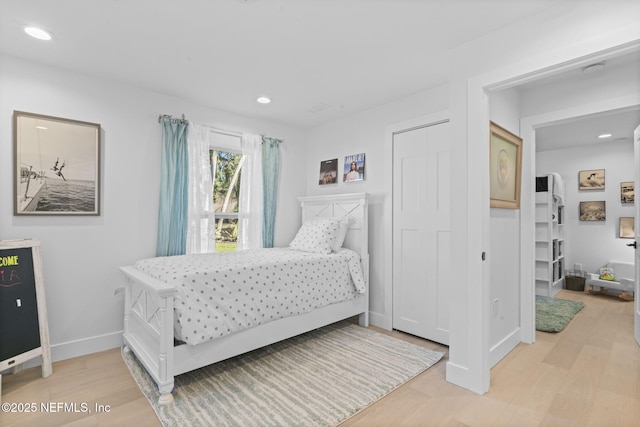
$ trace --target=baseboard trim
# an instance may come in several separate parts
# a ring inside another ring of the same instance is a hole
[[[389,317],[379,313],[369,311],[369,321],[371,325],[387,330],[392,330],[392,325],[391,320],[386,317]]]
[[[446,365],[446,381],[448,382],[464,388],[477,394],[481,395],[487,392],[489,387],[485,389],[483,387],[481,378],[477,378],[477,375],[471,375],[473,374],[469,368],[457,364],[450,361]]]
[[[520,327],[518,327],[508,335],[490,349],[489,356],[489,361],[490,367],[493,367],[517,346],[521,341],[520,339],[521,333]]]
[[[50,346],[52,362],[56,362],[86,355],[119,347],[121,347],[123,341],[122,338],[123,331],[120,331],[111,333],[58,344],[54,344]],[[24,369],[41,365],[41,358],[38,357],[24,363]]]

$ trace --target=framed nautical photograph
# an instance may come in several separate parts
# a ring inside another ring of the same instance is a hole
[[[633,239],[635,236],[634,221],[634,217],[619,217],[619,238],[626,238]]]
[[[587,201],[579,203],[579,215],[580,221],[606,221],[606,205],[605,201]]]
[[[101,128],[99,124],[18,111],[14,111],[14,215],[100,215],[100,160]]]
[[[520,198],[522,151],[522,139],[496,124],[490,121],[490,207],[512,209],[520,209]]]
[[[579,171],[579,190],[601,190],[605,189],[605,169],[596,169],[594,170],[587,170]]]
[[[620,188],[621,198],[621,203],[634,203],[634,182],[632,181],[630,182],[621,182]]]
[[[337,182],[338,164],[338,158],[334,159],[321,161],[320,165],[319,184],[320,185],[332,184]]]
[[[343,182],[349,182],[360,181],[364,180],[365,162],[365,153],[357,154],[346,156],[344,161]]]

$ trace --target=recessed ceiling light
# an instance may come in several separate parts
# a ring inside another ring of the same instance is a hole
[[[609,138],[613,135],[609,133],[605,133],[603,134],[598,135],[598,138],[603,139]]]
[[[261,96],[257,98],[257,102],[263,104],[269,104],[271,101],[271,99],[265,96]]]
[[[27,34],[37,39],[42,40],[50,40],[52,39],[52,35],[48,32],[40,28],[36,27],[25,27],[24,30]]]

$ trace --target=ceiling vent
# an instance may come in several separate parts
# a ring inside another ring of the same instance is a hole
[[[605,69],[605,65],[606,65],[604,61],[596,63],[594,63],[586,66],[582,68],[582,72],[585,73],[593,73],[601,71]]]
[[[305,109],[306,112],[313,113],[317,113],[334,108],[330,105],[322,102],[320,102],[307,109]]]

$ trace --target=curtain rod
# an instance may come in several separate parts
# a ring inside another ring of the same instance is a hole
[[[235,131],[228,130],[208,125],[204,125],[212,132],[231,136],[242,137],[243,132]],[[184,114],[182,114],[182,119],[177,119],[170,115],[164,114],[160,114],[158,118],[159,124],[163,119],[172,120],[183,121],[188,122],[186,119]],[[281,143],[285,142],[279,138],[269,137],[269,138],[278,140],[280,144]],[[260,136],[265,137],[263,134],[259,134]]]
[[[160,114],[158,118],[158,122],[161,123],[164,118],[164,120],[168,120],[179,121],[188,122],[186,119],[184,114],[182,114],[182,119],[176,118],[175,118],[171,115],[164,114]]]
[[[284,142],[284,140],[280,138],[270,137],[268,137],[262,134],[260,134],[260,136],[272,139],[278,141],[279,144],[283,144]]]
[[[219,128],[207,125],[204,125],[208,127],[211,132],[225,135],[243,137],[241,136],[245,134],[243,132],[226,130],[226,129]],[[279,141],[279,143],[284,143],[284,141],[279,138],[269,137],[267,138],[275,139]],[[263,134],[257,134],[263,137],[267,137]]]

